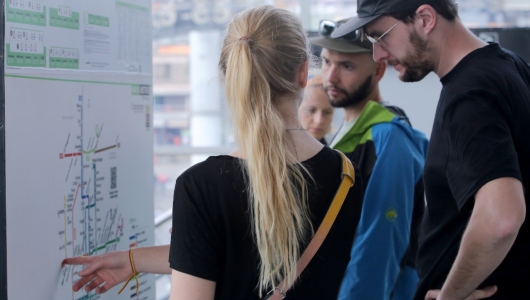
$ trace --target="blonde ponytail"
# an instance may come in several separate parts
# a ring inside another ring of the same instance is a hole
[[[290,285],[296,278],[297,264],[300,254],[300,245],[304,236],[312,229],[309,222],[307,204],[307,185],[304,176],[305,169],[293,164],[297,159],[288,151],[285,122],[276,109],[275,102],[278,96],[295,93],[299,88],[294,84],[295,73],[309,57],[307,43],[302,27],[297,19],[288,12],[268,6],[248,10],[235,17],[228,29],[221,56],[220,67],[224,75],[226,97],[232,113],[236,140],[246,156],[243,167],[248,177],[249,199],[252,215],[253,232],[260,258],[259,290],[262,291],[278,285],[285,277]]]

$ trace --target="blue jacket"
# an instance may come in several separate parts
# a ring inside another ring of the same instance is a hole
[[[423,167],[427,149],[428,141],[424,134],[414,129],[393,112],[377,103],[370,100],[352,128],[334,147],[346,154],[358,167],[364,180],[365,195],[360,222],[358,226],[349,264],[345,273],[338,299],[387,300],[385,299],[409,300],[413,297],[418,280],[418,276],[414,266],[417,251],[418,233],[424,209],[424,194],[422,178]],[[392,108],[397,113],[400,109]]]

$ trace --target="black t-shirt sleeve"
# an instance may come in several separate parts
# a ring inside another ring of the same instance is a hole
[[[209,211],[211,207],[209,208],[206,202],[207,198],[204,193],[207,189],[198,187],[196,182],[185,177],[181,176],[177,180],[174,193],[173,208],[172,230],[169,262],[172,269],[188,274],[205,279],[215,281],[220,268],[219,264],[221,251],[220,250],[219,234],[215,228],[215,222]]]
[[[510,110],[499,96],[483,91],[472,91],[458,97],[445,113],[443,126],[449,146],[449,154],[447,162],[446,175],[453,195],[461,212],[466,212],[472,209],[476,192],[489,181],[504,177],[513,177],[521,180],[521,175],[518,163],[518,158],[513,141],[509,123]]]

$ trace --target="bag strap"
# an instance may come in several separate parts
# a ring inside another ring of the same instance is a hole
[[[331,204],[323,220],[306,249],[300,258],[297,263],[297,279],[307,266],[322,244],[330,230],[344,202],[349,190],[355,183],[355,172],[352,164],[350,161],[342,152],[335,150],[341,155],[342,161],[342,180]],[[267,293],[264,299],[275,300],[286,298],[286,293],[290,288],[286,283],[285,278],[279,285]]]

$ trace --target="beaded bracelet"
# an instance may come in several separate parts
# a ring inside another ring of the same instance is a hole
[[[136,281],[136,295],[138,295],[140,285],[138,277],[139,273],[136,271],[134,262],[133,258],[132,249],[133,251],[132,247],[129,251],[129,257],[131,266],[133,273],[126,281],[124,284],[118,292],[118,294],[120,294],[130,281],[130,280],[134,278]]]

